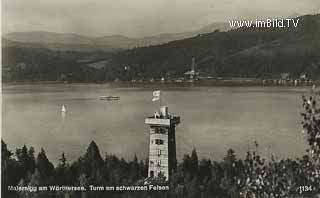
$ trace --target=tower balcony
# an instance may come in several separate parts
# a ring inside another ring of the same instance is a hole
[[[151,125],[162,126],[172,126],[176,125],[180,123],[180,117],[178,116],[168,115],[170,116],[151,116],[145,119],[145,124]]]

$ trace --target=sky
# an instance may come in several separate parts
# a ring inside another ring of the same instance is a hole
[[[161,33],[174,33],[191,31],[199,29],[207,25],[217,22],[226,22],[231,19],[261,19],[269,17],[285,17],[295,15],[311,14],[320,13],[320,0],[2,0],[2,33],[14,32],[37,31],[43,31],[63,33],[74,33],[83,35],[94,36],[121,35],[132,37],[139,37],[157,35]]]

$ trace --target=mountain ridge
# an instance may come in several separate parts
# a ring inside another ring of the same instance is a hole
[[[91,46],[93,51],[98,49],[103,50],[109,51],[113,49],[127,49],[144,46],[157,45],[169,42],[175,40],[179,40],[195,36],[199,34],[205,33],[219,29],[222,31],[228,30],[228,24],[224,23],[213,23],[200,29],[195,31],[176,33],[164,33],[156,35],[140,37],[129,37],[121,35],[113,35],[94,37],[86,36],[75,33],[61,33],[42,31],[18,32],[13,32],[5,34],[1,37],[7,40],[23,43],[33,43],[38,44],[47,45],[47,48],[55,50],[67,50],[69,45],[84,45]],[[60,48],[56,48],[52,47],[52,44],[58,45],[59,43]]]

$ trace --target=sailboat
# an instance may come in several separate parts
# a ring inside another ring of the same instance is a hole
[[[66,113],[66,109],[65,105],[62,105],[61,110],[62,113]]]

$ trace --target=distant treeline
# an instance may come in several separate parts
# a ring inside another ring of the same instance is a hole
[[[15,153],[9,150],[6,144],[2,140],[2,197],[9,198],[39,198],[47,197],[96,198],[106,197],[123,198],[162,197],[183,198],[249,198],[258,197],[267,198],[290,197],[315,197],[320,195],[320,109],[316,102],[315,97],[305,98],[304,96],[303,101],[302,125],[308,141],[309,147],[304,156],[296,159],[287,159],[277,160],[273,158],[268,162],[260,156],[258,143],[254,144],[256,149],[248,151],[244,159],[238,159],[233,150],[229,149],[222,161],[212,161],[208,159],[199,160],[195,149],[190,155],[184,155],[183,159],[179,164],[177,170],[172,176],[169,183],[170,191],[113,192],[101,191],[97,192],[89,191],[84,192],[68,191],[17,192],[8,190],[8,186],[46,186],[51,185],[66,186],[84,186],[89,189],[88,185],[101,186],[134,185],[143,185],[145,181],[156,184],[167,184],[163,178],[146,180],[147,176],[147,161],[138,161],[136,155],[132,161],[126,161],[113,155],[106,155],[103,159],[96,144],[93,140],[87,149],[86,153],[75,162],[69,163],[63,153],[56,167],[49,161],[44,150],[40,151],[36,158],[33,147],[24,147],[16,149]]]
[[[2,74],[4,82],[23,81],[31,82],[32,81],[55,81],[78,82],[103,82],[107,80],[106,77],[105,67],[94,68],[87,65],[93,62],[110,58],[111,54],[110,52],[97,51],[93,52],[63,51],[55,51],[44,48],[36,47],[7,46],[2,48]]]
[[[183,77],[185,72],[190,70],[192,57],[196,59],[196,68],[202,76],[237,77],[266,78],[279,78],[281,73],[288,73],[293,78],[297,78],[302,74],[307,74],[308,78],[315,79],[320,79],[320,14],[299,17],[298,28],[242,28],[225,32],[216,31],[208,34],[199,35],[195,37],[171,42],[162,45],[139,47],[114,53],[98,51],[93,52],[65,51],[55,51],[37,46],[22,44],[9,44],[5,41],[2,49],[3,57],[3,80],[8,81],[23,81],[64,80],[70,82],[102,82],[118,80],[128,81],[133,80],[145,80],[165,78],[176,78]],[[105,64],[103,68],[97,68],[88,66],[86,61],[92,62],[104,60]]]

